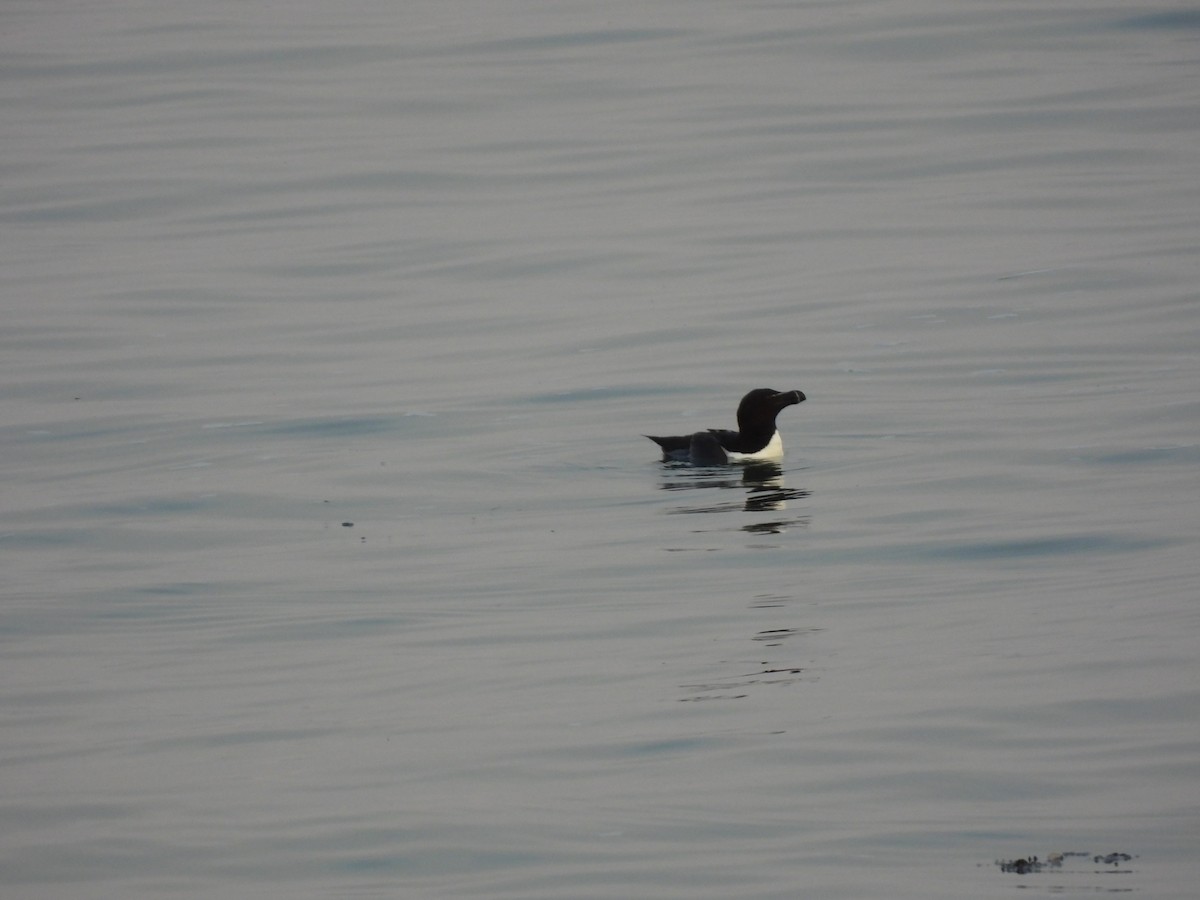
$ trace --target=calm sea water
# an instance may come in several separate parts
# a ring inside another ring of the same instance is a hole
[[[4,120],[0,448],[4,517],[0,530],[0,893],[11,898],[314,897],[561,898],[977,898],[1113,892],[1158,898],[1193,897],[1200,826],[1200,360],[1199,12],[1184,4],[984,2],[694,3],[75,2],[6,3],[0,37]],[[738,397],[757,386],[804,390],[810,399],[779,418],[789,455],[776,471],[667,468],[641,434],[730,425]],[[1066,853],[1062,868],[1018,875],[995,862]]]

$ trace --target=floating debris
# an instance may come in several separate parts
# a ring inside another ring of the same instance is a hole
[[[1038,872],[1042,870],[1045,864],[1040,861],[1037,856],[1031,856],[1028,858],[1021,858],[1014,860],[996,860],[997,864],[1003,872],[1013,872],[1019,874],[1027,874],[1031,872]]]
[[[996,859],[996,864],[1002,872],[1021,874],[1039,873],[1048,870],[1061,870],[1065,861],[1071,858],[1091,859],[1092,863],[1117,866],[1135,859],[1136,855],[1120,852],[1098,855],[1080,851],[1070,851],[1066,852],[1050,852],[1044,860],[1035,855],[1014,859]]]

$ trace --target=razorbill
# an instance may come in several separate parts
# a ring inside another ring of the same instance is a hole
[[[776,427],[776,416],[785,407],[803,402],[807,398],[800,390],[781,392],[761,387],[747,393],[740,402],[737,412],[738,431],[711,429],[688,435],[663,437],[644,435],[662,447],[664,461],[683,461],[698,465],[720,465],[737,462],[777,461],[783,458],[783,444]]]

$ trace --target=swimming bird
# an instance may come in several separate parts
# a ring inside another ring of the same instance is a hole
[[[807,397],[799,390],[782,392],[767,388],[751,390],[742,398],[737,411],[738,430],[711,429],[688,435],[663,437],[644,435],[662,447],[664,461],[685,461],[697,465],[720,465],[737,462],[779,461],[783,456],[783,444],[776,427],[776,416],[785,407],[803,402]]]

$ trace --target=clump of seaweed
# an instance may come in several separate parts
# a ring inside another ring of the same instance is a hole
[[[1002,872],[1021,874],[1039,873],[1048,870],[1061,869],[1065,860],[1074,857],[1086,859],[1090,858],[1094,864],[1111,865],[1115,867],[1133,860],[1137,856],[1122,852],[1116,852],[1100,855],[1077,851],[1049,853],[1044,860],[1035,855],[1013,859],[997,859],[996,864]]]

